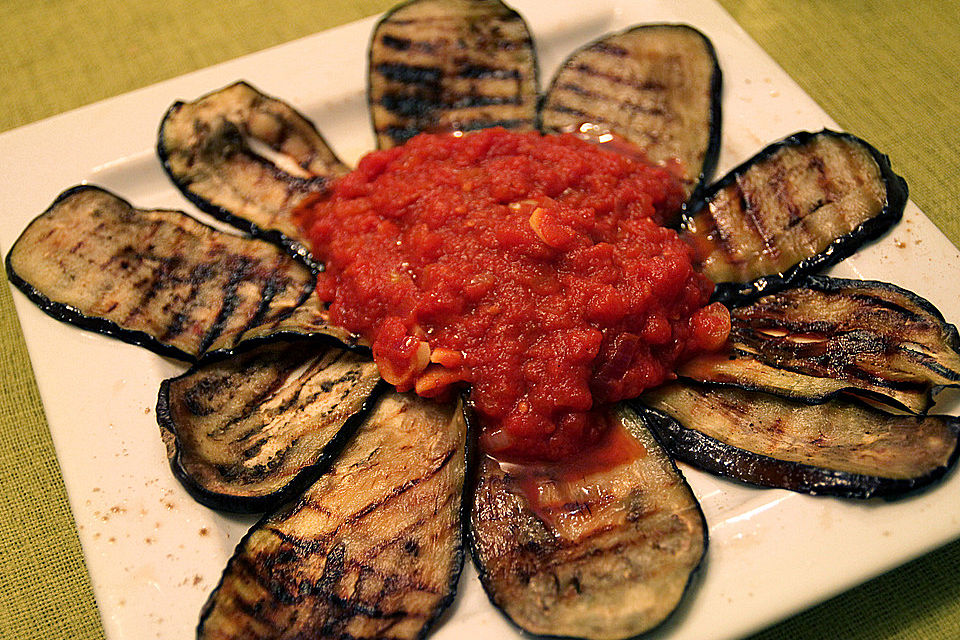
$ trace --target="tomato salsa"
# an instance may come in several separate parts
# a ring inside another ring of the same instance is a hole
[[[721,304],[706,305],[714,285],[692,267],[689,247],[665,224],[674,219],[684,198],[677,179],[666,170],[567,135],[552,136],[492,129],[471,133],[421,134],[402,146],[367,154],[352,173],[336,181],[328,192],[305,203],[296,213],[325,269],[316,287],[334,322],[367,338],[382,376],[401,391],[413,389],[422,396],[442,397],[467,384],[482,425],[481,443],[487,453],[517,460],[564,458],[599,440],[605,421],[595,419],[597,407],[636,395],[671,378],[677,362],[699,352],[718,348],[727,338],[730,316]]]

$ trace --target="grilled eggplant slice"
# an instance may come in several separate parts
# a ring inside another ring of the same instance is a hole
[[[947,323],[937,309],[927,301],[906,290],[887,283],[807,275],[796,288],[762,297],[751,304],[731,310],[731,339],[724,351],[701,355],[683,364],[677,374],[701,382],[717,383],[776,394],[811,403],[820,403],[842,392],[856,394],[917,413],[925,413],[933,403],[933,393],[943,387],[960,385],[960,339],[955,326]]]
[[[901,218],[908,192],[906,182],[892,171],[887,157],[856,136],[825,130],[816,133],[800,132],[771,145],[712,185],[702,199],[691,205],[682,235],[694,248],[698,268],[717,284],[713,299],[733,303],[790,285],[800,276],[830,266],[847,257],[868,241],[880,236]]]
[[[956,463],[959,420],[951,416],[892,415],[855,402],[836,400],[814,406],[762,393],[707,387],[689,383],[674,383],[645,393],[641,398],[649,424],[666,449],[677,458],[717,474],[753,484],[808,493],[854,498],[895,497],[930,484],[944,475]]]
[[[239,82],[189,102],[176,102],[166,113],[160,126],[157,150],[164,168],[176,186],[200,209],[243,230],[281,244],[305,257],[310,256],[301,232],[291,217],[292,210],[309,194],[323,192],[330,180],[348,172],[349,168],[339,160],[310,121],[284,102],[266,95],[244,82]]]
[[[380,379],[373,361],[335,347],[313,344],[306,348],[302,341],[275,341],[225,360],[200,364],[185,374],[162,382],[157,407],[157,416],[173,473],[198,502],[215,509],[250,513],[274,510],[296,493],[337,455],[363,414],[369,398]]]
[[[400,145],[419,132],[466,131],[496,126],[529,131],[535,128],[537,96],[537,70],[532,38],[521,16],[498,0],[413,0],[394,9],[384,16],[374,31],[369,54],[368,94],[371,116],[379,149]]]
[[[504,464],[488,458],[480,462],[471,515],[471,549],[484,586],[493,604],[523,630],[537,635],[588,638],[628,638],[647,631],[662,622],[678,604],[706,549],[706,524],[698,504],[681,474],[634,412],[623,406],[610,410],[606,439],[595,452],[587,452],[571,467],[523,466]]]
[[[259,522],[241,542],[202,613],[197,636],[203,640],[267,638],[422,638],[453,598],[462,564],[462,495],[466,461],[466,426],[460,406],[440,406],[412,395],[385,394],[330,471],[309,488],[298,501]]]
[[[638,26],[600,39],[575,52],[564,63],[552,81],[540,112],[541,128],[548,133],[576,130],[584,125],[609,131],[622,137],[643,151],[650,160],[663,164],[678,162],[687,198],[697,196],[715,169],[720,147],[722,77],[713,46],[707,37],[690,26],[677,24],[654,24]]]
[[[5,263],[11,281],[48,314],[60,320],[144,346],[160,354],[190,361],[207,352],[232,350],[244,336],[293,329],[285,320],[312,295],[316,275],[305,265],[270,243],[220,232],[178,211],[137,209],[112,193],[93,186],[79,186],[62,193],[52,205],[26,228],[9,253]],[[346,333],[315,320],[310,330],[340,336]]]

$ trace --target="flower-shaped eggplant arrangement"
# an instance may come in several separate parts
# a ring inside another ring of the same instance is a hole
[[[504,462],[480,444],[470,388],[459,402],[427,400],[384,383],[366,340],[331,323],[327,305],[316,293],[319,265],[298,214],[349,173],[312,124],[284,103],[242,82],[170,108],[160,127],[158,154],[173,183],[200,209],[245,231],[245,235],[224,233],[177,211],[140,209],[93,185],[70,188],[27,227],[6,258],[10,281],[56,318],[192,363],[190,370],[161,384],[157,414],[173,472],[192,496],[212,509],[266,514],[243,538],[200,615],[199,638],[423,638],[453,600],[467,545],[490,600],[519,628],[534,635],[588,638],[632,638],[657,626],[677,607],[706,551],[707,529],[699,506],[673,459],[750,484],[849,498],[896,497],[942,478],[957,458],[957,418],[928,414],[936,390],[960,384],[958,331],[926,300],[891,284],[812,275],[851,254],[899,221],[908,191],[882,154],[851,134],[803,131],[771,145],[709,185],[719,149],[721,75],[711,43],[692,27],[668,24],[643,25],[595,41],[570,55],[541,96],[532,39],[521,16],[497,0],[414,0],[389,12],[377,25],[370,47],[368,96],[379,148],[396,148],[422,132],[468,132],[495,127],[553,135],[571,131],[600,145],[663,165],[678,175],[686,202],[669,222],[688,245],[697,270],[716,284],[713,299],[729,308],[730,332],[724,346],[682,360],[669,382],[592,412],[608,426],[575,461]],[[431,372],[447,358],[436,348],[422,364]]]

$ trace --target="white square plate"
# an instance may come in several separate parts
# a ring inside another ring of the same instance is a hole
[[[18,310],[108,639],[192,638],[200,609],[252,518],[223,516],[194,503],[170,474],[153,412],[160,380],[184,371],[182,363],[53,321],[15,291]],[[735,638],[759,629],[960,536],[960,476],[953,474],[930,491],[894,503],[842,501],[745,487],[683,467],[710,523],[708,557],[678,613],[651,637],[672,639]],[[305,38],[18,129],[0,136],[4,188],[0,192],[0,245],[7,251],[23,228],[65,189],[83,181],[104,186],[141,207],[165,207],[197,212],[166,179],[153,152],[157,127],[166,108],[177,99],[190,100],[241,78],[289,102],[314,120],[341,158],[351,163],[374,145],[365,104],[366,46],[373,18]],[[714,42],[724,74],[723,143],[718,176],[768,143],[798,130],[837,127],[718,5],[697,0],[636,2],[631,0],[515,0],[537,41],[543,85],[567,53],[604,33],[644,22],[687,22],[705,32]],[[834,269],[836,275],[893,281],[931,300],[949,320],[960,321],[960,284],[928,277],[931,273],[960,273],[960,253],[911,203],[902,222],[881,240]],[[457,600],[433,638],[519,637],[487,601],[470,566],[466,567]],[[956,395],[941,400],[938,412],[957,413]]]

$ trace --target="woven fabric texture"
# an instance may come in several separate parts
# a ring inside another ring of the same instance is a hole
[[[955,243],[960,245],[960,224],[955,197],[960,176],[960,97],[955,79],[960,77],[960,3],[820,0],[786,4],[772,0],[720,0],[724,7],[842,127],[868,140],[891,156],[894,167],[908,179],[912,198]],[[73,0],[7,0],[0,5],[0,132],[73,108],[386,10],[394,0],[257,1],[101,0],[95,3]],[[6,280],[0,278],[0,637],[18,640],[29,638],[100,639],[103,634],[46,423]],[[752,640],[843,638],[857,640],[927,640],[960,636],[960,543],[955,543],[754,636]]]

